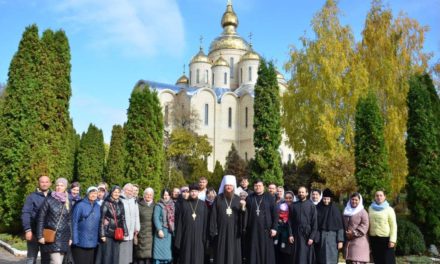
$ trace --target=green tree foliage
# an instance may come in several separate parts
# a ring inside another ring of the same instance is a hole
[[[125,138],[124,128],[120,125],[114,125],[112,129],[112,133],[109,151],[108,156],[106,160],[105,181],[111,185],[118,184],[122,184],[128,182],[125,178],[125,161],[126,157]]]
[[[225,167],[224,171],[225,175],[234,175],[238,179],[243,178],[241,177],[247,176],[248,172],[248,168],[247,163],[244,159],[241,158],[234,144],[231,145],[231,150],[230,150],[226,159]]]
[[[430,56],[422,52],[426,32],[429,28],[420,26],[418,22],[403,15],[393,19],[392,10],[383,6],[382,0],[374,0],[367,15],[364,29],[362,33],[362,41],[359,46],[359,51],[363,62],[368,72],[368,85],[375,91],[378,98],[379,106],[385,123],[384,132],[385,140],[392,177],[392,188],[393,194],[398,194],[405,185],[405,178],[407,174],[407,161],[405,151],[405,136],[408,113],[406,101],[409,87],[408,82],[409,77],[416,73],[423,73],[427,68],[427,62]]]
[[[217,191],[219,189],[223,176],[227,174],[224,171],[222,166],[218,160],[217,160],[215,164],[214,170],[210,176],[209,181],[209,186],[214,188]],[[239,178],[235,178],[237,179],[237,183],[238,185]]]
[[[430,91],[433,85],[429,76],[427,74],[414,76],[410,81],[410,89],[408,95],[408,107],[409,111],[406,149],[409,165],[409,173],[407,179],[408,206],[411,211],[413,220],[421,229],[429,243],[439,244],[440,240],[440,210],[438,206],[440,199],[437,193],[440,182],[440,151],[439,132],[438,128],[439,118],[435,116],[435,112],[438,111],[439,104],[439,100],[438,96],[434,96]]]
[[[360,95],[365,92],[368,83],[365,70],[355,49],[354,37],[349,26],[341,26],[338,17],[340,13],[335,1],[328,0],[320,11],[315,16],[312,21],[312,25],[315,35],[315,39],[301,38],[303,49],[292,48],[290,58],[286,65],[286,69],[292,72],[292,79],[289,84],[288,91],[283,96],[283,125],[289,138],[289,143],[300,157],[308,158],[313,154],[333,157],[341,154],[345,156],[350,154],[353,161],[354,119],[357,101]]]
[[[103,133],[101,129],[98,129],[94,124],[90,124],[88,128],[87,132],[82,134],[77,156],[78,176],[76,180],[80,182],[84,189],[86,189],[90,186],[94,186],[103,180],[103,176],[105,161],[105,153]]]
[[[426,252],[426,248],[423,234],[421,232],[418,226],[411,222],[405,219],[399,218],[397,220],[398,231],[397,234],[397,242],[399,246],[396,249],[396,255],[406,256],[411,255],[421,255]]]
[[[167,167],[169,166],[164,166],[164,170],[162,180],[162,186],[169,189],[176,188],[180,188],[187,185],[187,183],[181,171],[175,168]]]
[[[184,128],[177,128],[172,131],[170,136],[166,154],[171,163],[171,167],[175,167],[182,172],[187,182],[197,181],[200,176],[208,177],[208,172],[205,160],[212,153],[212,147],[209,142],[206,135],[204,136],[199,136],[194,132]]]
[[[160,196],[157,190],[161,190],[162,186],[162,177],[164,160],[163,135],[164,128],[161,108],[157,93],[151,91],[147,84],[142,83],[138,83],[133,90],[130,99],[130,103],[127,115],[127,123],[125,128],[126,136],[126,176],[127,180],[138,184],[143,188],[149,186],[156,190],[156,197]]]
[[[292,190],[296,191],[300,186],[305,186],[310,190],[313,184],[321,181],[318,172],[317,174],[316,162],[310,159],[303,159],[298,162],[298,166],[293,162],[288,163],[283,165],[283,169],[284,185],[286,190]]]
[[[255,87],[254,110],[254,122],[253,126],[254,130],[255,161],[251,169],[251,176],[254,180],[258,178],[262,179],[266,184],[271,182],[279,185],[283,185],[283,180],[281,166],[281,161],[278,150],[281,142],[280,113],[280,101],[276,70],[272,62],[267,63],[265,60],[261,60],[259,66],[257,83]]]
[[[16,52],[10,64],[7,87],[1,98],[0,115],[0,187],[4,196],[0,197],[0,217],[5,226],[16,225],[25,195],[34,190],[39,175],[45,174],[53,178],[62,176],[71,179],[73,172],[74,156],[73,139],[75,134],[68,110],[71,93],[70,82],[70,52],[67,38],[62,30],[54,33],[50,30],[45,31],[41,40],[38,34],[38,29],[35,24],[26,28]]]
[[[366,97],[359,99],[357,107],[355,122],[356,123],[355,144],[355,175],[359,192],[363,195],[365,203],[369,204],[373,200],[375,191],[382,189],[389,193],[390,187],[390,171],[388,163],[388,158],[384,140],[384,125],[383,118],[380,111],[376,95],[371,90]]]

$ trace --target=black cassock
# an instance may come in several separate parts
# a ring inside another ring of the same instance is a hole
[[[316,243],[317,233],[317,213],[315,205],[309,200],[303,201],[298,201],[294,203],[290,212],[289,219],[291,223],[291,226],[294,237],[295,259],[295,264],[307,264],[314,263],[315,259],[314,244],[310,246],[307,244],[309,239],[312,239]]]
[[[270,235],[271,229],[277,230],[278,219],[278,215],[276,211],[276,206],[274,198],[269,194],[265,193],[261,195],[254,193],[247,197],[246,203],[247,217],[248,221],[247,222],[246,234],[247,238],[246,241],[247,263],[254,264],[264,264],[275,263],[274,243],[273,239]]]
[[[208,210],[204,201],[198,199],[196,200],[182,200],[180,204],[177,218],[177,222],[175,242],[175,246],[179,251],[179,263],[184,264],[204,264],[204,252],[206,241],[206,234]],[[193,216],[194,212],[196,216],[194,220]]]
[[[242,259],[241,244],[241,237],[243,228],[242,224],[245,213],[241,208],[240,201],[240,197],[236,195],[233,196],[232,200],[225,197],[223,193],[218,195],[213,205],[211,214],[210,229],[210,236],[215,240],[215,263],[222,264],[241,263]],[[229,204],[231,211],[228,210]],[[227,212],[231,213],[229,216]]]

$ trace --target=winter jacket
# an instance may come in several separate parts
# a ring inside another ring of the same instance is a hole
[[[99,237],[107,237],[114,238],[114,234],[116,227],[122,228],[123,228],[124,232],[124,236],[128,236],[128,231],[125,220],[125,215],[124,206],[121,200],[115,201],[109,196],[103,203],[101,207],[101,217],[100,226]],[[117,221],[117,226],[116,226],[115,217]]]
[[[100,206],[98,205],[96,201],[91,205],[90,201],[86,198],[76,204],[73,210],[72,222],[73,232],[72,236],[73,240],[73,245],[83,248],[95,248],[98,243],[98,239],[101,216]]]
[[[138,203],[140,219],[140,230],[138,236],[138,244],[135,249],[137,257],[143,259],[148,258],[152,258],[153,254],[152,255],[153,241],[153,212],[155,204],[152,202],[149,207],[148,205],[142,197]]]
[[[53,243],[47,243],[42,246],[42,251],[45,253],[52,253],[57,252],[66,253],[68,249],[69,245],[69,240],[71,240],[71,205],[69,204],[69,210],[64,202],[62,203],[54,198],[52,196],[48,195],[43,204],[40,210],[37,223],[36,234],[39,241],[43,236],[43,229],[48,228],[56,231],[55,242]],[[71,203],[67,199],[66,203]]]
[[[39,189],[35,190],[37,191],[31,193],[26,199],[26,200],[22,209],[22,215],[21,217],[23,229],[24,233],[31,230],[35,235],[36,229],[36,224],[38,217],[38,213],[46,197],[43,192],[39,191]],[[50,195],[50,192],[47,193]]]
[[[140,229],[139,208],[135,198],[125,198],[125,196],[121,195],[120,201],[121,200],[124,206],[125,218],[126,225],[128,230],[128,236],[124,236],[124,241],[133,240],[134,236],[134,233],[139,231]]]

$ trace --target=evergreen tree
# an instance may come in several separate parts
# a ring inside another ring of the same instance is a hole
[[[125,141],[125,137],[124,128],[120,125],[114,125],[112,129],[112,133],[108,157],[106,160],[105,181],[111,185],[118,184],[122,184],[128,182],[125,178],[125,160],[126,156]]]
[[[217,160],[215,164],[214,170],[211,174],[209,180],[209,186],[215,188],[213,189],[218,190],[220,187],[221,182],[224,175],[226,175],[226,173],[224,171],[222,166],[218,160]],[[237,176],[237,184],[240,179]]]
[[[143,187],[152,187],[156,192],[156,198],[160,193],[156,190],[161,190],[164,158],[163,135],[164,128],[163,123],[163,118],[160,103],[157,94],[149,89],[148,85],[143,83],[138,83],[133,90],[131,96],[127,116],[128,117],[125,129],[126,135],[126,179]]]
[[[226,158],[225,168],[224,173],[227,175],[232,175],[236,176],[237,180],[247,175],[248,172],[247,163],[245,160],[240,157],[238,152],[234,144],[231,144],[231,149],[228,154]]]
[[[0,111],[0,190],[0,216],[2,224],[8,228],[18,222],[20,210],[24,200],[24,194],[33,191],[39,175],[35,171],[41,169],[40,173],[47,173],[43,167],[38,164],[31,164],[33,145],[38,144],[35,140],[37,135],[40,131],[38,124],[39,116],[37,105],[41,100],[39,77],[39,67],[41,63],[41,45],[38,34],[38,29],[35,24],[26,28],[19,45],[18,50],[13,57],[9,68],[8,77],[8,81]]]
[[[375,191],[382,189],[389,193],[390,187],[390,171],[388,163],[388,158],[384,140],[384,122],[378,105],[377,98],[371,90],[366,97],[359,99],[355,120],[355,175],[359,192],[364,196],[364,201],[368,204],[373,200]]]
[[[102,181],[103,177],[104,168],[105,160],[105,154],[103,134],[102,130],[97,128],[94,124],[90,124],[88,128],[87,132],[82,134],[79,148],[77,158],[78,173],[78,177],[76,180],[80,182],[84,190],[90,186],[95,185]]]
[[[265,60],[261,60],[258,72],[258,79],[255,87],[254,110],[254,133],[255,161],[251,169],[251,175],[254,180],[258,178],[262,179],[266,184],[272,182],[278,185],[283,185],[281,165],[281,161],[278,150],[281,140],[280,115],[280,107],[279,90],[276,71],[272,62],[267,63]]]
[[[411,211],[411,215],[414,221],[421,229],[429,243],[438,244],[440,241],[440,209],[438,206],[440,199],[437,193],[440,180],[440,148],[438,124],[439,118],[435,116],[435,112],[438,111],[439,103],[438,95],[433,95],[432,92],[433,83],[428,74],[414,76],[410,81],[410,87],[408,95],[408,116],[406,150],[409,166],[409,172],[407,179],[408,206]]]

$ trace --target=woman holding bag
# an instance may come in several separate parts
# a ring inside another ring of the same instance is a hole
[[[37,223],[37,233],[38,243],[43,244],[42,248],[42,252],[50,254],[50,264],[61,264],[66,253],[72,241],[71,238],[71,207],[66,190],[68,183],[67,179],[62,178],[56,179],[56,189],[45,200],[39,212],[39,215]]]
[[[126,226],[125,219],[124,207],[122,201],[118,198],[120,197],[121,189],[119,186],[113,186],[108,196],[101,206],[101,217],[100,228],[99,232],[101,240],[103,241],[102,248],[102,264],[113,264],[119,262],[119,249],[120,243],[124,237],[128,235],[128,231]]]

